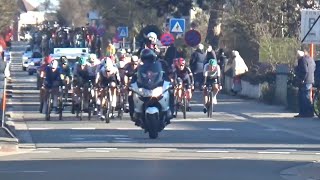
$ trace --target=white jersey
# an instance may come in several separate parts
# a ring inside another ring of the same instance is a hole
[[[205,77],[214,78],[220,77],[220,73],[221,74],[219,65],[217,65],[214,69],[210,69],[209,63],[208,63],[204,65],[204,69],[203,74]]]

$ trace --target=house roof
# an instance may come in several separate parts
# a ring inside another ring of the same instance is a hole
[[[32,5],[26,0],[18,0],[18,5],[20,9],[20,10],[25,12],[37,10],[37,8]]]

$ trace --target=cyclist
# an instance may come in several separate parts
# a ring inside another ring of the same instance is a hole
[[[71,67],[70,67],[68,63],[68,58],[67,60],[66,56],[62,56],[60,59],[60,65],[62,72],[61,72],[63,76],[62,80],[64,81],[65,85],[67,85],[68,88],[70,88],[70,83],[72,79]]]
[[[98,73],[100,69],[99,70],[100,66],[101,62],[100,62],[95,54],[90,54],[90,55],[88,59],[89,63],[88,66],[89,78],[92,83],[94,89],[91,93],[91,97],[93,97],[95,103],[97,100],[97,91],[95,87],[96,87],[95,82],[97,73]],[[94,114],[98,113],[97,112],[97,107],[95,107],[94,110]]]
[[[88,69],[89,65],[87,62],[87,58],[85,57],[80,57],[78,62],[75,64],[73,74],[74,75],[73,84],[74,89],[73,94],[73,101],[74,103],[77,108],[80,108],[80,106],[81,88],[83,88],[83,98],[84,102],[83,106],[83,110],[86,111],[88,110],[89,93],[88,90],[90,83],[89,71]]]
[[[44,85],[46,92],[46,100],[48,97],[49,93],[48,93],[50,89],[51,89],[53,96],[53,111],[58,112],[57,106],[58,102],[58,99],[59,87],[61,84],[62,83],[61,78],[61,70],[58,65],[58,61],[57,60],[53,60],[50,65],[51,66],[47,66],[45,70],[45,76]]]
[[[177,61],[178,68],[177,66],[174,75],[174,81],[176,85],[175,95],[178,97],[178,102],[175,102],[180,104],[182,99],[182,91],[181,91],[184,85],[186,88],[186,94],[187,102],[190,102],[190,101],[192,97],[192,90],[194,87],[194,80],[193,75],[190,69],[191,68],[186,67],[186,62],[184,58],[177,58],[176,63]],[[189,103],[187,108],[190,112],[191,108],[189,107]]]
[[[140,64],[140,62],[138,56],[135,56],[135,55],[131,57],[131,62],[127,64],[124,68],[125,69],[125,73],[124,84],[126,88],[125,89],[128,87],[132,79],[136,79],[136,75],[138,68]],[[134,116],[133,115],[133,99],[132,94],[130,91],[128,94],[128,99],[125,99],[126,106],[126,111],[130,110],[129,111],[130,117]],[[127,105],[127,100],[130,101],[129,105]],[[132,106],[129,106],[130,105]]]
[[[106,92],[106,88],[111,88],[111,98],[110,96],[112,111],[111,109],[112,114],[112,118],[115,115],[113,115],[117,102],[117,87],[119,86],[120,82],[120,78],[118,70],[114,65],[111,59],[107,58],[104,66],[97,75],[96,80],[97,85],[100,87],[99,96],[100,97],[98,101],[97,100],[98,109],[100,109],[99,114],[98,114],[102,120],[106,118],[105,117],[103,113],[103,110],[102,105],[107,105],[107,103],[109,103],[105,97],[107,96]]]
[[[213,104],[217,104],[217,101],[216,96],[218,93],[218,91],[222,89],[220,78],[220,68],[218,64],[216,59],[210,59],[208,63],[206,64],[205,64],[203,73],[204,77],[204,87],[203,85],[204,93],[204,107],[203,112],[205,113],[207,112],[208,102],[208,93],[206,87],[208,86],[212,86],[213,88],[214,93],[212,101]]]
[[[44,59],[42,64],[39,69],[39,77],[37,81],[38,81],[37,84],[38,82],[38,87],[42,87],[40,89],[40,103],[41,103],[45,100],[46,96],[44,95],[46,95],[46,91],[44,85],[43,87],[44,83],[45,75],[45,71],[47,67],[48,66],[50,65],[53,59],[53,58],[50,57],[52,56],[46,56]],[[40,109],[40,113],[42,113],[43,104],[41,104]]]

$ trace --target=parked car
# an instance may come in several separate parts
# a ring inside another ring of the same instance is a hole
[[[27,74],[32,75],[37,72],[37,70],[40,66],[43,60],[43,57],[41,53],[39,52],[33,52],[32,55],[33,56],[29,59],[28,64],[28,68],[27,66],[28,72],[29,73]]]
[[[31,49],[31,47],[28,47],[24,53],[23,52],[22,61],[22,67],[23,71],[26,71],[28,66],[28,62],[30,58],[31,59],[33,53]]]

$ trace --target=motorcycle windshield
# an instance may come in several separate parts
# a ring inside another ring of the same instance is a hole
[[[163,74],[162,67],[160,62],[156,61],[157,62],[149,62],[144,64],[139,67],[137,74],[137,80],[139,87],[140,87],[151,90],[159,86],[159,85],[163,80]]]

